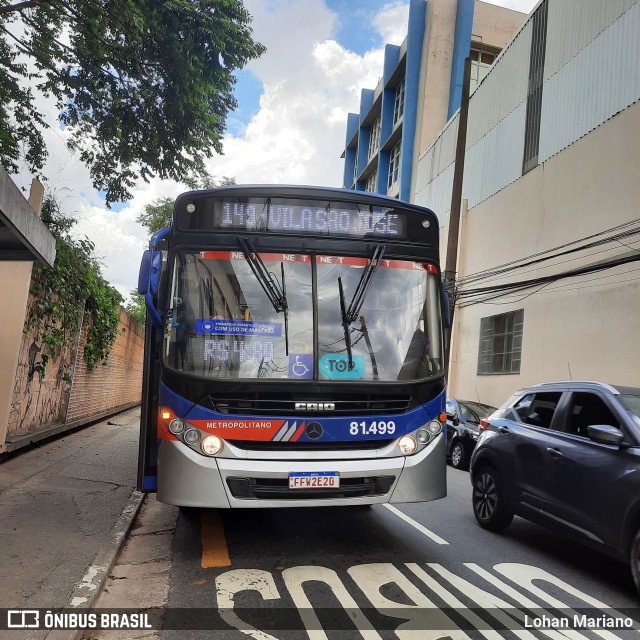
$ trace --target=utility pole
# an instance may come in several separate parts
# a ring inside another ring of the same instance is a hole
[[[445,350],[445,371],[448,375],[451,339],[456,299],[456,289],[455,285],[456,275],[462,194],[468,114],[471,61],[469,57],[465,59],[461,101],[459,115],[452,195],[449,222],[447,247],[444,276],[444,289],[449,293],[450,307],[450,321],[451,327],[447,332]]]

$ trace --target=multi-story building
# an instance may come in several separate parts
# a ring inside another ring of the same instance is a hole
[[[414,192],[416,161],[460,106],[462,92],[464,60],[471,56],[472,66],[471,92],[479,84],[498,54],[525,20],[527,15],[475,0],[410,0],[407,36],[401,46],[386,45],[381,79],[376,88],[362,90],[359,114],[348,114],[346,144],[344,155],[344,187],[385,194],[409,200]]]
[[[449,380],[450,394],[499,405],[518,387],[551,380],[590,379],[640,388],[640,339],[638,335],[640,300],[640,0],[591,0],[584,2],[541,0],[513,39],[507,44],[469,100],[456,283],[457,292]],[[417,161],[414,202],[433,208],[440,215],[444,239],[448,229],[459,118],[456,114]]]

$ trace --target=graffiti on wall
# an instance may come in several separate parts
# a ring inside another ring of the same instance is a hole
[[[26,331],[23,335],[13,392],[6,440],[13,440],[32,435],[53,427],[87,421],[140,402],[141,394],[144,330],[121,308],[119,333],[107,361],[89,371],[82,355],[86,339],[86,328],[81,320],[78,330],[67,341],[68,346],[49,357],[44,376],[41,375],[43,344],[37,332]],[[27,311],[27,317],[34,301],[30,296]]]
[[[71,387],[70,382],[65,380],[65,373],[72,370],[75,359],[75,348],[79,331],[66,343],[70,346],[58,349],[49,357],[43,377],[42,372],[43,345],[37,328],[35,331],[27,331],[23,333],[11,404],[7,433],[8,438],[25,436],[40,430],[44,425],[51,426],[64,423]],[[28,302],[26,318],[28,318],[35,300],[31,293]]]

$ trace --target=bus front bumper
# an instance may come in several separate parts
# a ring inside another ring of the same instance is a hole
[[[266,460],[204,457],[177,441],[163,440],[160,444],[158,460],[158,481],[157,500],[178,506],[212,508],[266,508],[350,505],[428,501],[446,497],[446,436],[441,434],[415,455],[377,458],[310,460]],[[341,486],[337,489],[289,489],[289,474],[302,472],[338,472]]]

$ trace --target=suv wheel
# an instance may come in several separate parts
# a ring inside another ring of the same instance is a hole
[[[457,469],[468,470],[469,458],[466,449],[464,445],[461,441],[454,442],[451,452],[451,466]]]
[[[472,497],[473,510],[478,523],[487,530],[498,531],[505,529],[511,523],[514,514],[507,509],[499,475],[492,467],[483,466],[474,475]]]
[[[630,562],[632,574],[638,594],[640,594],[640,528],[633,539],[630,552]]]

